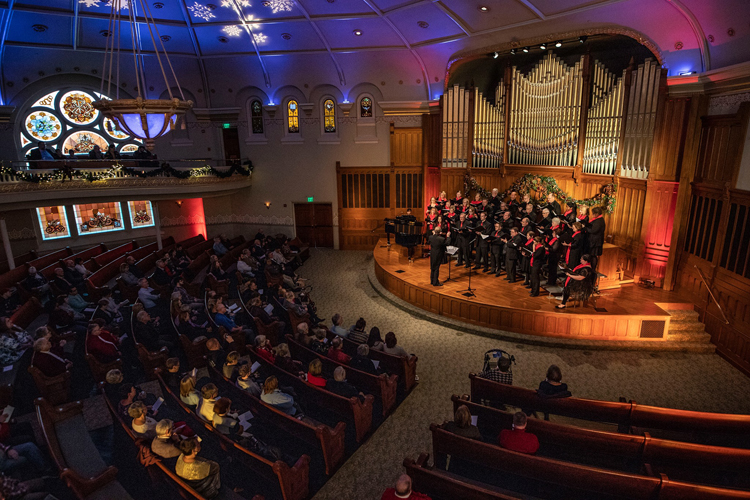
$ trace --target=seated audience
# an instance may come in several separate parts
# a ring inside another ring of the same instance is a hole
[[[84,316],[80,313],[76,313],[67,305],[67,295],[59,295],[55,302],[55,307],[49,315],[48,322],[59,332],[74,332],[77,336],[85,334],[86,327],[81,324],[84,320]]]
[[[325,388],[331,392],[346,398],[358,397],[361,402],[364,402],[364,394],[355,387],[346,381],[346,371],[342,366],[338,366],[334,371],[334,375],[333,380],[328,380]]]
[[[50,474],[50,468],[44,456],[35,443],[29,441],[12,445],[0,444],[0,472],[6,474],[23,468],[28,467],[28,473],[33,477],[38,477],[42,476],[46,473]]]
[[[401,346],[397,345],[397,338],[393,332],[386,333],[385,344],[382,349],[385,353],[393,355],[404,357],[408,357],[407,352]]]
[[[191,374],[183,376],[180,382],[179,391],[181,401],[188,406],[195,407],[199,405],[201,397],[198,391],[195,389],[196,385],[196,378]]]
[[[46,278],[42,274],[38,273],[36,267],[31,266],[28,270],[28,275],[22,283],[29,292],[43,297],[47,297],[50,291],[50,286]]]
[[[267,339],[265,335],[258,335],[255,340],[256,345],[255,350],[256,354],[267,361],[271,364],[276,364],[275,356],[270,340]]]
[[[343,352],[343,339],[337,336],[331,342],[331,346],[327,352],[327,356],[337,362],[343,364],[347,364],[351,361],[351,357]]]
[[[148,410],[142,401],[136,401],[132,403],[128,409],[128,414],[132,419],[132,430],[141,437],[152,439],[156,436],[156,427],[157,423],[154,419],[147,415]]]
[[[269,376],[264,383],[261,396],[261,400],[267,404],[276,408],[288,414],[293,416],[298,413],[298,409],[292,396],[281,391],[278,385],[278,379],[274,376]]]
[[[283,306],[287,311],[292,311],[298,316],[304,316],[307,312],[307,308],[304,306],[295,302],[295,297],[294,292],[290,291],[286,291],[284,295]]]
[[[314,339],[310,343],[309,348],[315,352],[322,355],[327,355],[329,347],[327,343],[326,332],[322,329],[317,329],[313,331],[315,332]]]
[[[200,417],[209,422],[213,421],[215,403],[218,396],[218,388],[212,383],[208,383],[201,388],[201,394],[202,400],[197,412]]]
[[[308,371],[306,377],[307,382],[313,385],[320,387],[326,387],[327,380],[322,376],[322,364],[321,360],[316,358],[311,361],[308,366]]]
[[[232,315],[223,303],[219,303],[216,307],[216,315],[214,316],[214,320],[217,326],[226,328],[228,333],[237,332],[244,332],[247,338],[252,338],[252,331],[241,326],[235,323]]]
[[[412,490],[412,483],[411,478],[405,474],[400,476],[396,483],[395,488],[388,488],[382,495],[381,500],[396,500],[400,499],[417,500],[430,500],[430,497]]]
[[[352,368],[375,375],[378,375],[378,371],[375,365],[371,359],[369,359],[369,348],[367,344],[360,344],[357,348],[357,353],[351,360],[349,364]]]
[[[65,274],[63,268],[59,267],[54,270],[55,275],[50,283],[56,287],[59,292],[64,294],[68,294],[75,285],[69,281],[65,278]]]
[[[184,281],[181,277],[177,279],[174,291],[179,293],[183,304],[187,305],[191,308],[196,308],[203,307],[203,302],[199,299],[190,295],[187,290],[184,286]]]
[[[153,440],[151,446],[151,451],[160,457],[169,459],[179,456],[181,452],[177,446],[181,440],[174,435],[174,426],[172,421],[168,419],[162,419],[156,424],[155,431],[156,436]]]
[[[63,373],[72,368],[72,363],[52,352],[51,351],[52,345],[49,340],[43,337],[34,341],[34,352],[31,361],[31,365],[38,369],[47,377],[55,377]]]
[[[86,268],[82,259],[79,257],[74,260],[74,268],[84,279],[90,276],[93,272]]]
[[[479,377],[508,385],[513,385],[513,374],[511,370],[511,360],[505,356],[498,359],[497,366],[484,371],[479,374]]]
[[[455,412],[453,421],[446,423],[443,427],[444,430],[466,438],[481,440],[482,438],[478,428],[474,425],[472,425],[470,411],[466,405],[461,405]]]
[[[152,309],[156,307],[161,304],[161,296],[157,293],[150,287],[146,278],[140,278],[138,282],[139,289],[138,292],[138,298],[143,304],[146,309]]]
[[[250,250],[246,248],[242,252],[237,262],[237,271],[245,277],[254,277],[258,266],[256,259],[251,256]]]
[[[356,324],[351,327],[347,336],[347,338],[359,344],[365,343],[368,339],[368,335],[365,330],[366,326],[366,322],[363,318],[359,318],[356,323]]]
[[[256,397],[259,397],[261,393],[261,387],[253,377],[251,371],[251,365],[246,363],[240,366],[239,366],[236,386]]]
[[[219,281],[227,279],[227,275],[217,255],[211,255],[208,271],[208,274],[211,274]]]
[[[551,365],[548,369],[546,379],[540,383],[537,393],[540,397],[547,398],[571,397],[571,393],[569,392],[567,384],[561,382],[562,376],[560,368],[556,365]]]
[[[229,251],[222,241],[220,237],[214,237],[214,243],[212,247],[215,255],[219,257],[223,257]]]
[[[125,285],[130,287],[134,287],[138,286],[138,282],[139,278],[130,270],[130,266],[126,263],[122,263],[119,267],[120,273],[118,277]]]
[[[240,356],[237,351],[232,351],[228,353],[224,363],[222,367],[222,372],[224,376],[229,379],[233,379],[237,373]]]
[[[166,370],[164,379],[166,384],[172,389],[176,389],[180,386],[181,378],[179,373],[180,369],[180,362],[179,358],[175,357],[170,357],[165,362],[165,366]]]
[[[218,463],[197,456],[200,451],[200,441],[196,438],[192,438],[181,441],[179,445],[181,453],[177,460],[175,468],[176,474],[182,478],[198,493],[204,497],[210,499],[216,497],[219,493],[221,486],[220,469]]]
[[[231,401],[229,398],[222,397],[217,399],[214,408],[214,416],[212,422],[213,425],[220,433],[229,435],[241,431],[242,428],[239,424],[239,420],[230,413]]]
[[[21,307],[20,300],[17,291],[12,288],[3,288],[0,292],[0,316],[5,317],[9,317]]]
[[[215,338],[209,338],[206,343],[206,347],[207,351],[206,356],[208,364],[218,370],[218,367],[223,367],[226,357],[226,353],[221,347],[219,341]]]
[[[70,290],[68,296],[68,304],[75,312],[79,313],[83,313],[85,309],[92,307],[92,304],[85,299],[79,292],[78,286],[73,286]]]
[[[172,284],[173,275],[169,269],[165,260],[160,258],[156,263],[156,267],[154,272],[152,278],[157,285],[162,286],[167,286]]]
[[[298,323],[296,333],[295,340],[308,348],[313,338],[310,334],[309,330],[310,330],[308,323]]]
[[[526,414],[522,412],[515,412],[513,419],[513,423],[512,430],[504,429],[500,432],[499,439],[499,445],[504,448],[521,453],[534,454],[539,448],[539,442],[537,437],[533,434],[526,432],[527,418]]]
[[[275,321],[279,321],[279,331],[283,332],[285,327],[285,323],[277,318],[267,313],[263,306],[260,295],[255,295],[250,300],[249,307],[249,311],[252,316],[260,320],[265,326],[271,325]]]
[[[23,329],[12,323],[11,317],[2,317],[0,320],[0,365],[7,366],[13,364],[21,358],[26,349],[32,346],[34,340]]]
[[[371,350],[383,351],[385,344],[381,336],[379,328],[373,327],[370,331],[367,341],[367,344]]]
[[[174,348],[174,344],[168,336],[161,335],[156,323],[147,311],[143,310],[137,312],[134,332],[137,342],[141,344],[148,350],[152,352],[159,351],[161,347],[166,347],[170,349]]]
[[[129,255],[126,259],[125,263],[129,266],[129,271],[139,279],[144,277],[144,272],[137,266],[135,258],[133,256]]]
[[[275,365],[288,372],[295,374],[303,374],[301,363],[291,358],[291,356],[287,343],[281,343],[274,348],[275,358]]]
[[[345,329],[342,325],[343,321],[343,317],[337,313],[332,317],[332,325],[330,329],[335,334],[346,338],[349,334],[349,330]]]
[[[77,287],[81,287],[85,286],[84,280],[93,273],[85,267],[81,258],[76,258],[75,261],[70,259],[65,260],[64,275],[67,280]]]
[[[123,306],[129,304],[129,301],[126,299],[118,303],[114,299],[112,290],[108,287],[102,287],[100,291],[101,293],[101,300],[107,300],[107,305],[103,307],[110,315],[114,317],[116,322],[122,321],[122,314],[120,310]]]
[[[206,328],[193,322],[189,308],[185,305],[175,320],[175,325],[179,334],[186,336],[189,339],[194,342],[203,338],[205,338],[207,332],[211,332],[211,328]]]

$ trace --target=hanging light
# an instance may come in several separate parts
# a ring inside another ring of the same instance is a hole
[[[115,123],[117,127],[135,137],[144,140],[148,149],[153,149],[155,139],[162,136],[175,127],[193,105],[192,101],[186,100],[182,91],[151,12],[148,2],[140,2],[144,9],[141,17],[146,21],[141,23],[147,28],[165,85],[169,94],[169,99],[149,99],[143,97],[142,91],[147,88],[145,77],[146,70],[141,50],[139,25],[136,21],[136,10],[138,6],[134,0],[112,0],[109,21],[109,30],[112,36],[108,37],[105,50],[99,99],[92,103],[93,107]],[[132,40],[133,65],[135,72],[137,96],[135,99],[119,99],[120,81],[120,40],[123,17]],[[167,75],[167,69],[171,74],[173,82],[179,93],[179,98],[173,94],[172,83]],[[106,82],[107,94],[111,96],[113,85],[115,94],[113,99],[103,97]],[[123,8],[129,13],[125,16],[120,15]]]
[[[540,45],[540,49],[542,50],[546,50],[546,48],[547,48],[545,43],[543,43]]]

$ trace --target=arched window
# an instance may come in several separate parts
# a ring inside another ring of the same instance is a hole
[[[324,133],[336,133],[335,102],[331,99],[326,99],[323,106],[324,110]]]
[[[299,133],[299,109],[298,104],[296,100],[293,99],[288,102],[287,106],[288,112],[288,133]]]
[[[259,100],[253,100],[251,103],[251,118],[252,134],[263,134],[263,126],[262,105]]]
[[[55,90],[28,104],[24,112],[19,114],[21,120],[19,137],[22,154],[27,155],[41,141],[45,142],[48,150],[59,149],[60,155],[87,155],[97,144],[103,153],[111,143],[119,153],[134,153],[142,142],[119,128],[116,123],[102,115],[91,103],[99,97],[106,97],[96,92],[74,89],[72,90]]]
[[[372,107],[373,103],[371,97],[363,97],[360,101],[360,117],[373,117],[373,111]]]

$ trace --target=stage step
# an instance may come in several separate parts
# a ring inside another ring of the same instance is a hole
[[[696,343],[710,345],[711,336],[705,330],[705,325],[699,321],[699,315],[697,311],[691,310],[667,310],[671,318],[666,340],[670,341]]]

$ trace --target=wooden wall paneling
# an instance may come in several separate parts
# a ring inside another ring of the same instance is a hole
[[[647,186],[644,213],[649,215],[643,217],[641,236],[640,240],[643,244],[643,250],[638,257],[636,276],[650,279],[655,281],[658,287],[662,286],[667,264],[672,237],[674,218],[679,184],[675,182],[666,182],[650,181]]]
[[[674,98],[666,99],[663,110],[659,115],[659,122],[655,133],[654,146],[649,177],[655,180],[679,180],[680,175],[679,170],[681,163],[687,135],[691,100],[690,96],[683,98]]]
[[[702,126],[699,149],[698,162],[694,178],[695,182],[712,183],[720,185],[728,184],[731,188],[735,186],[742,154],[748,119],[750,115],[750,103],[743,103],[736,115],[702,116]]]
[[[442,143],[441,134],[442,129],[440,112],[422,115],[422,123],[423,131],[422,135],[423,149],[423,162],[430,166],[441,166],[441,147]]]
[[[672,241],[670,245],[670,254],[666,266],[663,286],[666,291],[674,289],[678,264],[688,229],[688,221],[692,192],[692,184],[697,166],[700,147],[700,139],[702,130],[700,117],[707,113],[709,100],[706,95],[690,97],[688,115],[686,121],[685,144],[679,166],[679,185],[673,226]]]
[[[423,149],[422,145],[423,137],[422,127],[396,128],[391,123],[391,164],[397,166],[421,166]]]

